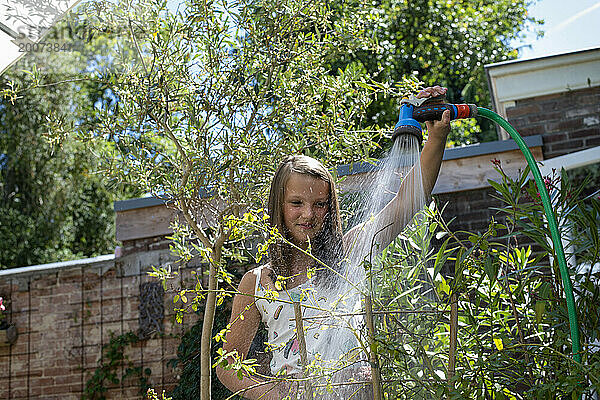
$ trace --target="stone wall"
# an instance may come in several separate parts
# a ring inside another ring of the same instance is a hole
[[[600,86],[586,89],[569,91],[562,93],[519,100],[515,101],[515,106],[507,109],[507,119],[523,137],[538,135],[542,136],[543,144],[542,151],[544,160],[560,156],[600,145]],[[438,198],[442,204],[448,203],[444,216],[455,219],[451,226],[454,230],[461,230],[480,231],[485,229],[491,217],[498,215],[491,208],[500,206],[502,202],[492,197],[494,190],[490,187],[482,189],[444,193],[439,194]],[[527,244],[527,239],[521,241]]]
[[[80,399],[87,381],[97,369],[102,347],[110,342],[111,335],[116,336],[129,332],[137,333],[140,328],[140,289],[144,283],[154,280],[146,275],[151,266],[164,265],[173,261],[166,250],[135,252],[116,259],[112,256],[3,271],[0,277],[0,296],[10,300],[10,320],[18,329],[18,340],[11,346],[0,346],[0,399]],[[146,339],[127,347],[125,354],[134,367],[150,368],[149,382],[157,391],[172,389],[177,381],[177,372],[166,363],[175,356],[184,327],[194,320],[187,316],[182,326],[173,322],[173,296],[171,289],[163,296],[164,310],[162,333],[155,332]],[[132,378],[111,386],[105,396],[110,399],[125,398],[129,399],[140,398],[138,381]],[[187,267],[180,269],[179,279],[169,285],[173,290],[197,268]],[[127,365],[121,365],[116,372],[118,377],[122,376]]]
[[[515,127],[522,136],[542,134],[544,145],[543,149],[544,159],[552,158],[577,151],[600,145],[600,86],[590,88],[570,91],[562,93],[524,99],[515,101],[515,106],[506,110],[509,122]]]

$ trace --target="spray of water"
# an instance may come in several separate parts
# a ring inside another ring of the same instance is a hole
[[[344,262],[334,281],[317,288],[304,298],[315,308],[306,308],[304,314],[309,361],[313,362],[309,369],[313,378],[313,390],[317,398],[328,400],[373,398],[369,384],[347,384],[352,381],[366,382],[370,379],[363,349],[367,346],[364,333],[364,317],[360,313],[363,308],[362,298],[373,291],[373,286],[378,284],[371,279],[367,280],[366,267],[385,248],[425,205],[425,198],[422,181],[419,146],[417,139],[411,135],[404,135],[397,138],[387,156],[353,188],[358,200],[349,207],[359,211],[354,218],[355,225],[350,232]]]

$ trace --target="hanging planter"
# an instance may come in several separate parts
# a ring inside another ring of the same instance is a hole
[[[6,308],[3,303],[4,298],[0,297],[0,347],[5,346],[9,346],[13,344],[17,338],[17,330],[15,325],[8,323],[5,319],[6,316],[5,313]]]

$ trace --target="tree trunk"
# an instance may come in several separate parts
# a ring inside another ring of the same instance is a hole
[[[201,348],[200,357],[201,361],[200,400],[211,400],[211,370],[212,358],[211,354],[212,334],[214,319],[216,308],[217,286],[217,268],[221,261],[221,252],[222,244],[216,244],[213,248],[213,253],[210,264],[208,282],[208,292],[204,311],[202,332],[201,341]]]

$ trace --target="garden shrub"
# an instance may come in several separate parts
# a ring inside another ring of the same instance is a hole
[[[377,313],[377,334],[376,349],[383,374],[385,399],[465,398],[472,399],[506,398],[521,399],[578,398],[581,394],[600,389],[600,355],[597,351],[600,332],[598,302],[600,296],[599,243],[600,202],[597,193],[581,196],[584,185],[573,186],[565,173],[546,178],[563,237],[580,267],[571,271],[580,323],[583,363],[578,365],[571,357],[571,342],[565,298],[554,252],[535,183],[527,178],[528,168],[516,179],[509,178],[497,163],[501,181],[491,183],[503,205],[484,232],[453,232],[435,202],[425,209],[395,242],[369,264]],[[449,379],[450,309],[454,293],[458,307],[456,366],[453,378]],[[536,252],[531,245],[519,245],[525,237],[541,250]]]

